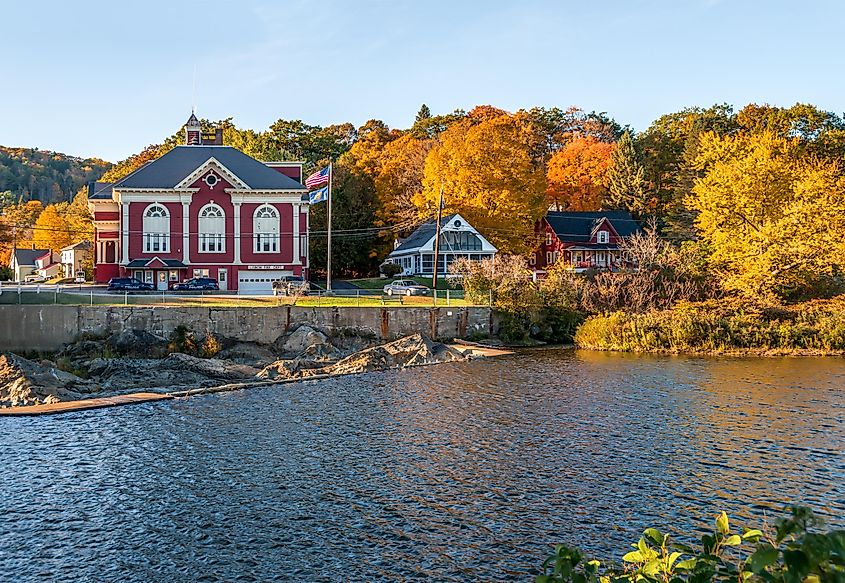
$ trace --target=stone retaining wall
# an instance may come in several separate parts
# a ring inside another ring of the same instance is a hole
[[[287,306],[267,308],[225,307],[107,306],[21,305],[0,305],[0,350],[49,352],[57,350],[83,333],[104,334],[133,328],[146,330],[166,337],[180,324],[198,332],[210,331],[220,336],[262,343],[271,343],[287,330],[303,322],[334,331],[351,328],[387,340],[418,332],[436,339],[460,338],[476,334],[489,334],[492,318],[490,309],[482,307],[451,307],[429,308],[399,307],[371,308],[341,307],[291,307]]]

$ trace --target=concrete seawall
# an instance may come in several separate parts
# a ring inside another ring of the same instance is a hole
[[[180,324],[198,332],[210,331],[217,335],[251,342],[270,343],[291,328],[303,322],[334,331],[352,328],[386,340],[418,332],[436,339],[460,338],[475,334],[489,334],[492,320],[491,309],[482,307],[435,308],[393,307],[378,308],[334,307],[295,307],[287,306],[267,308],[225,307],[107,306],[23,305],[0,305],[0,350],[54,352],[83,333],[104,334],[129,329],[142,329],[166,337]]]

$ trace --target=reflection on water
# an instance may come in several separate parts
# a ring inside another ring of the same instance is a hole
[[[845,429],[845,361],[838,359],[718,359],[637,356],[583,352],[535,351],[512,357],[295,384],[57,417],[0,420],[0,580],[21,581],[313,581],[404,580],[417,577],[440,581],[485,580],[528,580],[554,542],[566,541],[616,559],[645,526],[656,525],[678,530],[702,527],[718,509],[757,523],[779,514],[785,502],[803,502],[821,510],[834,524],[845,524],[845,465],[841,451]]]

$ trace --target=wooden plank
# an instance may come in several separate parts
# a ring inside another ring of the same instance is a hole
[[[62,402],[47,404],[4,408],[0,408],[0,416],[32,416],[54,414],[116,406],[172,399],[173,395],[147,392],[142,392],[115,396]]]

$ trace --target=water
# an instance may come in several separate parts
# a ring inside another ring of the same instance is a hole
[[[600,556],[618,559],[643,528],[654,525],[673,531],[701,528],[721,509],[756,526],[774,519],[788,501],[810,504],[835,525],[845,526],[845,390],[845,359],[718,359],[632,356],[581,352],[537,351],[519,356],[357,376],[50,417],[0,419],[0,581],[402,581],[416,578],[434,581],[528,581],[555,542],[571,542]]]

